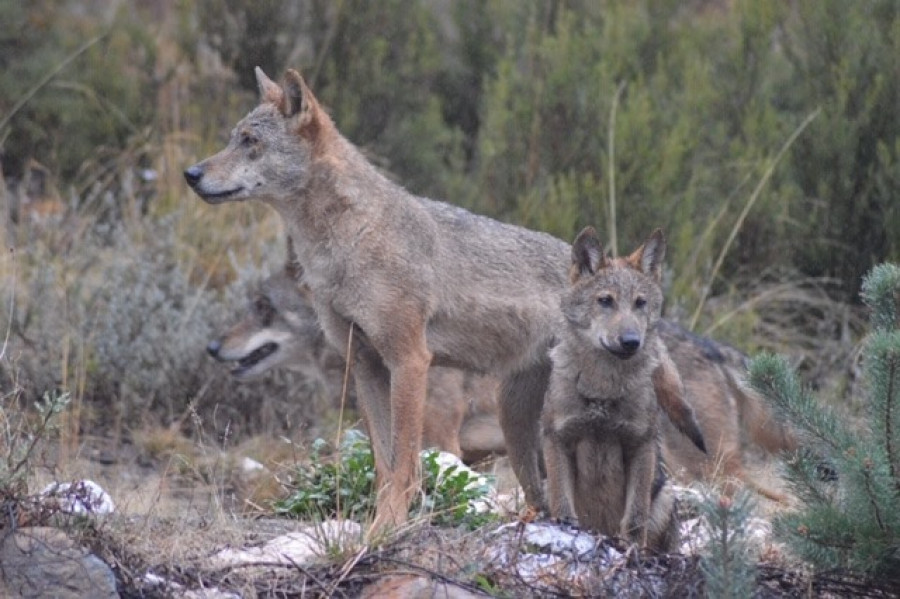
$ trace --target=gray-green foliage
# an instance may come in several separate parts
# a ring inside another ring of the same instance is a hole
[[[855,428],[836,410],[819,404],[801,384],[784,359],[769,355],[755,358],[750,367],[751,384],[772,401],[800,432],[802,450],[786,461],[788,478],[792,489],[803,502],[803,507],[776,518],[776,531],[787,539],[798,552],[821,568],[843,567],[897,578],[900,565],[897,550],[900,541],[900,342],[897,319],[900,308],[900,267],[884,263],[874,268],[863,280],[862,297],[872,311],[872,330],[863,347],[863,375],[866,382],[865,421]],[[837,477],[836,482],[822,476],[825,468],[833,469]]]
[[[0,499],[12,518],[17,502],[24,501],[28,493],[28,485],[36,467],[39,444],[48,441],[53,435],[58,424],[58,415],[64,411],[70,403],[71,395],[66,392],[48,392],[38,401],[34,403],[36,415],[23,408],[20,394],[16,391],[0,395],[0,465]],[[0,356],[0,360],[5,360],[5,356]]]
[[[327,441],[318,438],[313,444],[309,465],[298,469],[292,482],[293,492],[288,498],[278,501],[275,506],[276,512],[294,517],[318,519],[339,516],[363,521],[375,513],[375,475],[374,458],[368,438],[361,432],[351,429],[345,433],[337,452],[330,452]],[[475,509],[473,502],[484,501],[490,491],[487,479],[465,468],[443,464],[438,450],[426,450],[422,456],[422,492],[412,507],[412,512],[424,514],[433,524],[449,526],[462,525],[473,528],[484,524],[496,518],[492,513]]]
[[[19,386],[24,397],[30,400],[60,389],[71,390],[92,424],[129,427],[179,421],[191,426],[190,411],[197,415],[205,433],[224,439],[227,433],[234,439],[263,431],[298,434],[298,425],[315,428],[324,424],[321,417],[334,398],[323,397],[301,374],[287,371],[271,372],[257,380],[239,383],[229,376],[228,367],[207,356],[205,346],[247,311],[251,293],[265,272],[238,267],[238,278],[224,294],[203,284],[204,270],[177,236],[177,214],[158,221],[149,220],[133,224],[101,225],[83,231],[76,250],[63,257],[53,255],[52,249],[34,241],[28,251],[10,256],[16,263],[16,276],[7,289],[16,292],[15,301],[0,310],[0,330],[12,332],[6,342],[6,359],[0,362],[0,394]],[[263,259],[262,270],[283,267],[283,244],[273,244]]]

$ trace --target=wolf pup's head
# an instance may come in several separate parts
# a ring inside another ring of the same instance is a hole
[[[260,104],[235,126],[227,146],[220,152],[186,169],[184,175],[187,182],[200,197],[210,204],[253,199],[275,202],[292,197],[309,184],[309,165],[324,134],[333,128],[330,119],[315,98],[300,75],[294,70],[287,70],[282,86],[269,79],[258,66],[256,72],[261,98]]]
[[[571,286],[561,301],[563,314],[576,334],[596,348],[621,359],[631,358],[645,346],[648,333],[654,329],[661,315],[663,295],[660,283],[666,244],[662,231],[658,229],[653,232],[644,244],[627,257],[613,258],[606,255],[594,229],[588,226],[577,237],[572,248]]]

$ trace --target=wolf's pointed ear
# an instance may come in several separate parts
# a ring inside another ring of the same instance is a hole
[[[657,281],[660,281],[662,277],[662,265],[665,259],[666,247],[666,241],[663,233],[661,229],[655,229],[642,246],[633,253],[627,259],[633,266]]]
[[[261,102],[266,102],[274,104],[280,108],[283,107],[285,95],[281,87],[267,76],[259,66],[256,66],[255,72],[260,94]]]
[[[595,274],[601,266],[607,262],[601,244],[593,227],[586,227],[579,233],[574,242],[572,248],[572,261],[573,267],[571,273],[571,277],[573,284],[579,277]]]
[[[319,105],[315,97],[300,74],[296,70],[290,69],[286,73],[284,79],[284,89],[286,100],[283,112],[286,117],[297,117],[299,127],[303,128],[314,123],[318,115]]]
[[[300,282],[304,272],[303,268],[298,259],[291,236],[287,236],[287,255],[285,265],[285,271],[292,280]]]

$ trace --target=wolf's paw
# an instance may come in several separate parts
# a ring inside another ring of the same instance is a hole
[[[527,505],[520,513],[518,519],[520,523],[526,524],[531,523],[546,517],[546,512],[537,506]]]
[[[578,518],[575,516],[560,516],[562,517],[550,518],[553,522],[561,527],[574,528],[580,528]]]

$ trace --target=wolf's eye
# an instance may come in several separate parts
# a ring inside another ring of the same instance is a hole
[[[598,304],[602,307],[607,308],[612,307],[614,303],[614,298],[610,295],[606,294],[598,297]]]
[[[267,296],[262,295],[255,298],[253,307],[260,320],[267,326],[271,323],[275,315],[275,310],[270,300]]]
[[[647,300],[646,299],[642,297],[638,297],[637,299],[636,297],[634,304],[635,308],[639,309],[643,309],[646,305],[647,304]]]
[[[241,145],[245,147],[249,147],[257,143],[257,139],[253,136],[247,133],[241,134]]]

